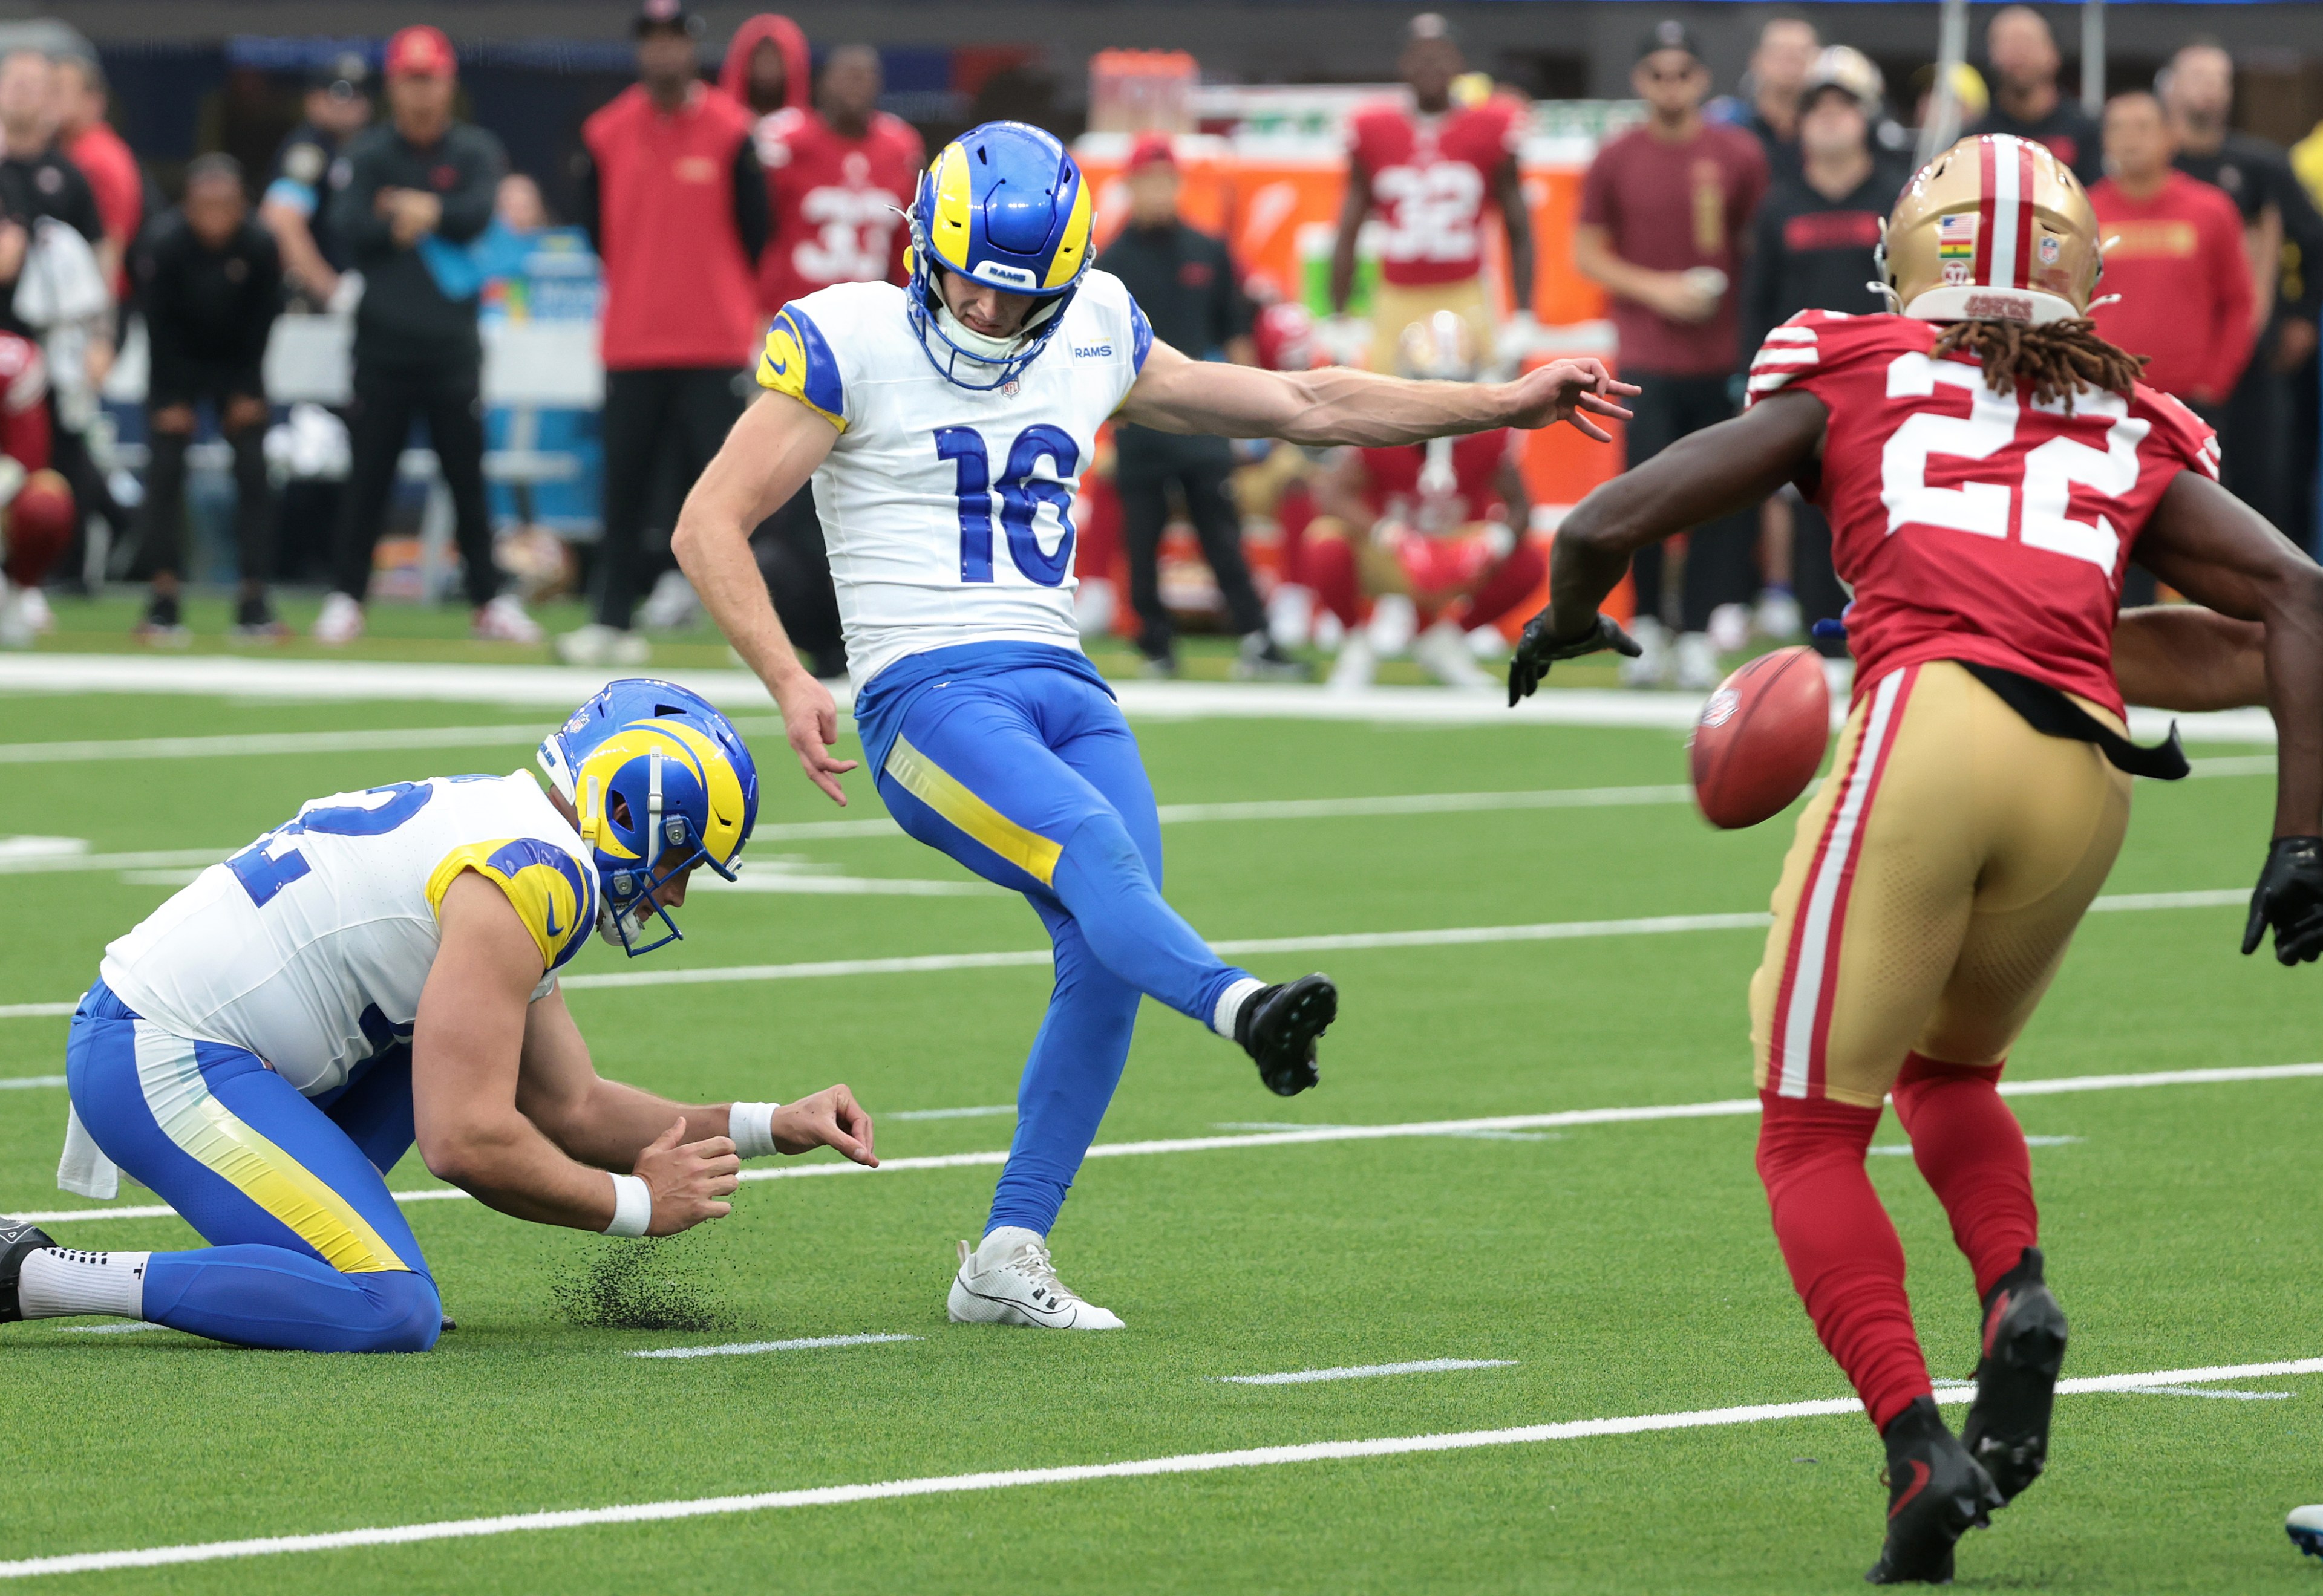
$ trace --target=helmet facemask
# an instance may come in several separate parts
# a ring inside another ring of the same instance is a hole
[[[944,149],[920,176],[911,212],[906,313],[930,364],[949,381],[974,392],[1006,388],[1037,358],[1053,335],[1088,268],[1092,195],[1076,164],[1054,137],[1027,124],[1002,122],[975,127]],[[1034,298],[1020,328],[1004,338],[978,333],[960,322],[944,297],[941,276],[948,271],[979,286]]]

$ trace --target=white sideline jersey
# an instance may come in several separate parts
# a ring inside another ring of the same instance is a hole
[[[773,320],[756,372],[759,384],[806,404],[840,427],[840,436],[812,478],[856,687],[900,657],[960,644],[1025,640],[1079,650],[1074,611],[1072,498],[1101,425],[1120,405],[1141,370],[1152,339],[1145,316],[1117,277],[1089,270],[1040,355],[1008,385],[987,392],[960,388],[935,370],[907,315],[907,289],[884,281],[835,285],[791,301]]]
[[[534,999],[544,996],[596,924],[597,888],[589,850],[529,774],[443,777],[310,800],[294,819],[201,875],[106,951],[101,977],[129,1009],[175,1035],[243,1048],[258,1055],[305,1096],[317,1096],[343,1083],[355,1066],[409,1035],[441,937],[436,913],[453,879],[471,868],[502,887],[539,948],[546,970]]]

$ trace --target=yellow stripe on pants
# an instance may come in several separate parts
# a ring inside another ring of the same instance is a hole
[[[894,742],[884,771],[950,823],[988,849],[1047,885],[1051,885],[1062,847],[1004,816],[900,736]]]
[[[186,1153],[225,1180],[301,1238],[334,1269],[348,1274],[411,1270],[349,1203],[281,1148],[231,1113],[210,1091],[199,1070],[194,1043],[141,1020],[135,1027],[137,1074],[147,1105],[165,1134]]]

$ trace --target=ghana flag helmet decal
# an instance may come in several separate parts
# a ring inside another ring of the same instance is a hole
[[[1884,289],[1901,315],[1929,321],[2004,320],[2035,326],[2087,316],[2103,270],[2098,225],[2088,196],[2071,170],[2043,145],[2011,135],[1988,134],[1964,139],[1922,169],[1908,185],[1887,225],[1877,258]]]
[[[754,760],[732,724],[707,701],[673,683],[649,679],[627,679],[609,683],[541,743],[537,761],[558,793],[575,807],[579,833],[591,852],[601,886],[600,934],[634,958],[683,936],[667,910],[652,898],[653,892],[693,866],[705,865],[727,880],[736,879],[739,858],[755,823],[758,793]],[[640,940],[647,919],[659,918],[666,932],[650,943]]]
[[[979,391],[1001,388],[1035,360],[1060,321],[1089,264],[1093,197],[1078,166],[1059,140],[1030,124],[1003,121],[979,124],[944,148],[920,179],[912,211],[907,311],[926,356],[940,373],[957,385]],[[1036,300],[1017,334],[1003,338],[978,334],[955,318],[941,294],[940,271]]]

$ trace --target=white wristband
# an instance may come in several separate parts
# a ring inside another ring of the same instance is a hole
[[[771,1134],[771,1119],[781,1105],[776,1103],[738,1103],[730,1105],[729,1137],[735,1142],[738,1155],[744,1160],[771,1156],[778,1151]]]
[[[641,1237],[647,1234],[652,1217],[652,1195],[647,1181],[633,1175],[612,1174],[615,1199],[615,1210],[612,1219],[601,1234],[611,1236]]]

